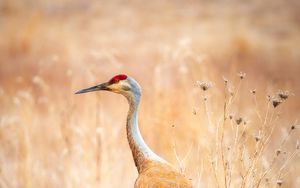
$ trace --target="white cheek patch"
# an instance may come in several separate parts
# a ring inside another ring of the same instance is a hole
[[[121,85],[119,84],[113,84],[109,86],[110,89],[114,91],[120,91],[121,89]]]
[[[118,81],[120,82],[113,84],[109,86],[110,89],[115,92],[128,91],[130,89],[130,85],[126,82],[122,81]]]

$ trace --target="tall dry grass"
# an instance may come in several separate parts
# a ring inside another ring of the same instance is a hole
[[[143,89],[143,94],[140,109],[140,128],[146,141],[154,151],[186,173],[196,187],[300,187],[300,167],[297,146],[299,135],[299,75],[300,45],[299,1],[237,1],[132,1],[128,2],[118,1],[35,1],[0,1],[0,66],[0,187],[117,187],[132,187],[137,174],[126,139],[125,127],[127,104],[123,97],[106,92],[75,96],[74,91],[106,80],[120,72],[131,75],[139,81]],[[274,108],[274,100],[278,98],[278,90],[291,91],[287,100],[279,99],[282,103]],[[203,92],[203,85],[211,81],[212,87]],[[247,72],[242,80],[239,71]]]

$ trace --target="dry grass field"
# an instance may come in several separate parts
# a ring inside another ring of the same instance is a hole
[[[300,187],[300,119],[300,19],[300,0],[294,0],[210,0],[167,1],[75,0],[0,0],[0,188],[96,188],[132,188],[137,174],[126,138],[125,124],[128,105],[124,97],[106,92],[89,93],[84,95],[73,95],[77,90],[106,81],[116,74],[125,73],[138,80],[143,90],[139,115],[141,132],[145,140],[154,151],[184,172],[196,188],[213,187],[225,188],[280,187],[295,188]]]

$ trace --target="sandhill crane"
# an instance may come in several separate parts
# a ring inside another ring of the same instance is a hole
[[[91,87],[80,90],[74,94],[78,94],[95,91],[102,90],[110,91],[116,93],[120,94],[126,97],[129,104],[129,108],[126,127],[127,131],[127,138],[131,149],[135,164],[137,168],[139,175],[135,183],[134,188],[190,188],[192,187],[188,180],[178,171],[171,165],[166,161],[153,152],[146,144],[143,139],[139,130],[138,123],[138,107],[141,95],[141,88],[137,82],[132,78],[124,74],[120,74],[113,77],[107,82]]]

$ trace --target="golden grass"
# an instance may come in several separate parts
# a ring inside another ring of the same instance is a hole
[[[300,104],[299,95],[300,45],[299,5],[298,1],[236,1],[227,2],[195,1],[182,2],[140,1],[125,2],[115,1],[102,2],[98,1],[26,1],[1,1],[0,6],[0,106],[0,187],[73,187],[132,187],[137,174],[126,139],[125,126],[127,104],[125,98],[107,92],[74,96],[76,90],[105,81],[117,73],[125,73],[137,79],[144,90],[140,110],[140,128],[146,141],[154,151],[184,171],[196,187],[300,187],[300,166],[296,146],[300,135],[298,121]],[[267,95],[274,96],[279,89],[292,91],[288,99],[274,109],[272,99],[267,100]],[[199,81],[212,81],[213,86],[205,92],[195,83]],[[241,70],[247,73],[243,80],[237,73]],[[255,95],[249,91],[256,89]],[[225,85],[223,75],[228,81]]]

